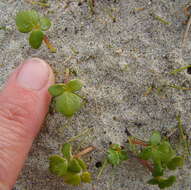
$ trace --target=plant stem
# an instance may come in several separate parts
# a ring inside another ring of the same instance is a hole
[[[150,163],[146,160],[143,160],[139,158],[137,158],[138,161],[152,173],[153,172],[153,168]]]
[[[186,155],[187,158],[189,154],[190,156],[190,152],[188,143],[186,139],[186,136],[184,132],[182,123],[181,116],[179,115],[175,118],[177,118],[179,131],[180,133],[180,142],[181,140],[184,147],[184,151],[185,153],[184,158],[185,156]]]
[[[51,6],[47,3],[38,2],[30,0],[26,0],[33,5],[38,5],[42,7],[49,7]]]
[[[172,74],[173,74],[173,75],[178,73],[179,72],[180,72],[191,67],[191,65],[187,65],[187,66],[176,69],[169,73]]]
[[[73,141],[74,141],[80,137],[85,135],[89,133],[89,132],[93,129],[89,128],[85,130],[81,133],[80,134],[73,137],[67,141],[69,143]]]
[[[184,47],[186,42],[189,31],[191,24],[191,16],[190,16],[188,21],[187,24],[186,28],[182,42],[182,47]]]
[[[90,146],[86,148],[78,153],[79,154],[74,155],[75,158],[79,158],[88,153],[91,152],[96,149],[94,146]]]
[[[91,15],[95,14],[94,13],[94,0],[87,0],[87,1]]]
[[[163,18],[159,16],[154,13],[151,13],[152,16],[157,20],[167,25],[170,25],[171,23],[167,21]]]
[[[51,53],[56,53],[57,49],[56,51],[56,47],[55,49],[53,46],[46,35],[45,34],[43,39],[45,43],[48,48],[49,50],[50,48]]]
[[[97,176],[97,179],[99,179],[102,174],[104,169],[106,168],[107,164],[108,164],[107,159],[105,159],[103,164]]]

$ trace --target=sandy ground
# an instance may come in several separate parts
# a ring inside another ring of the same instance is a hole
[[[181,9],[190,1],[182,0],[117,0],[96,0],[95,15],[91,16],[86,2],[79,5],[77,0],[71,0],[69,6],[65,8],[67,0],[49,0],[50,8],[44,8],[27,3],[23,0],[0,0],[0,26],[7,26],[7,31],[0,30],[0,85],[2,86],[10,72],[24,60],[29,57],[39,57],[44,59],[51,65],[55,72],[57,82],[63,82],[65,69],[69,68],[75,71],[77,75],[72,77],[81,79],[85,85],[81,93],[87,98],[87,103],[79,113],[69,120],[51,110],[45,121],[44,127],[34,143],[28,159],[14,189],[15,190],[131,190],[154,190],[159,188],[145,184],[150,177],[146,169],[141,166],[136,160],[127,161],[117,168],[108,167],[99,180],[94,180],[93,184],[84,185],[76,188],[63,184],[61,180],[50,174],[48,170],[48,156],[59,152],[59,147],[67,140],[86,131],[87,133],[72,143],[76,152],[89,145],[93,145],[102,150],[106,150],[111,142],[125,145],[127,138],[125,131],[126,126],[135,135],[146,140],[153,129],[158,130],[165,134],[177,127],[176,114],[181,113],[183,123],[190,140],[191,134],[191,92],[170,88],[163,88],[161,93],[154,91],[148,95],[144,95],[148,88],[153,84],[158,87],[168,84],[191,88],[190,80],[191,76],[185,71],[173,76],[169,73],[174,69],[190,64],[191,58],[191,33],[184,49],[181,48],[182,37],[186,26],[182,24],[186,19]],[[32,8],[51,18],[54,24],[47,34],[58,50],[55,54],[50,53],[44,45],[38,50],[32,50],[29,46],[27,40],[27,34],[22,34],[15,30],[15,14],[20,10]],[[191,190],[191,165],[188,161],[183,169],[177,172],[178,182],[170,190]],[[95,179],[99,169],[95,167],[96,162],[104,160],[104,152],[98,150],[84,157],[90,166],[90,170]],[[157,19],[156,14],[170,23],[168,25]],[[172,135],[172,141],[178,146],[177,135]]]

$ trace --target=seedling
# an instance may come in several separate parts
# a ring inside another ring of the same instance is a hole
[[[105,167],[109,164],[113,166],[117,166],[121,164],[123,160],[124,161],[128,159],[128,155],[126,151],[122,149],[120,145],[118,144],[112,144],[107,151],[106,156],[106,158],[103,165],[100,170],[97,177],[98,178],[100,177]]]
[[[117,144],[112,144],[108,150],[107,153],[107,162],[113,166],[117,166],[117,165],[121,164],[121,162],[128,159],[128,156],[126,151],[124,150],[122,150],[121,146]]]
[[[153,178],[147,182],[150,184],[157,185],[162,189],[169,187],[176,181],[176,177],[174,176],[167,177],[163,177],[165,170],[169,169],[170,170],[174,170],[178,168],[183,166],[183,159],[181,156],[177,156],[175,152],[172,148],[169,142],[165,140],[162,140],[159,132],[153,132],[148,143],[148,147],[147,145],[138,155],[140,159],[150,161],[153,165],[152,174]]]
[[[76,186],[81,184],[82,183],[90,183],[91,181],[91,175],[87,170],[87,166],[83,160],[78,157],[80,156],[73,156],[72,153],[72,148],[70,144],[67,143],[63,145],[61,151],[63,155],[64,156],[54,155],[49,158],[49,168],[50,172],[58,176],[63,178],[65,183]]]
[[[83,84],[78,80],[70,80],[70,81],[63,84],[57,84],[53,85],[48,89],[50,94],[54,97],[55,97],[55,107],[56,111],[61,113],[69,117],[71,116],[80,109],[83,103],[83,99],[77,94],[75,93],[78,91],[82,88]]]
[[[41,16],[35,11],[33,10],[29,10],[27,11],[22,11],[17,14],[16,19],[16,25],[19,31],[23,33],[30,33],[29,38],[29,43],[32,48],[37,49],[42,45],[43,40],[52,53],[55,53],[56,51],[56,50],[49,41],[47,36],[44,33],[44,31],[47,31],[51,26],[51,22],[47,17]]]

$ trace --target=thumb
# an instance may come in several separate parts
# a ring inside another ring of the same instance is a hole
[[[16,69],[10,77],[4,90],[0,94],[0,190],[10,190],[14,184],[19,173],[23,165],[28,153],[34,138],[37,134],[47,112],[50,101],[50,96],[47,89],[54,81],[54,77],[51,68],[42,60],[35,58],[26,61]]]

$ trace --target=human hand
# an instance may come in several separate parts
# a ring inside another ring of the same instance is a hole
[[[54,77],[53,73],[51,69],[44,61],[37,58],[33,58],[26,61],[15,70],[11,75],[4,89],[0,94],[0,190],[10,190],[15,183],[18,175],[22,167],[35,137],[39,131],[48,110],[49,103],[51,98],[48,92],[48,87],[54,83]]]

